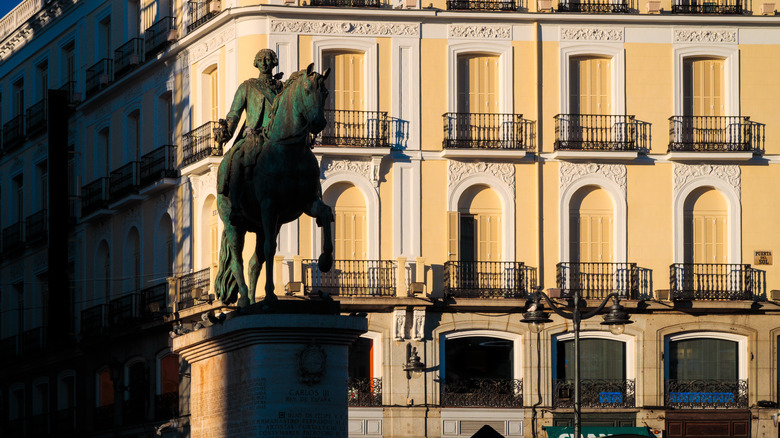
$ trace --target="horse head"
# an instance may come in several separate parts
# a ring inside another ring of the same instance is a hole
[[[303,77],[301,77],[300,90],[298,97],[297,107],[299,113],[308,123],[308,129],[311,134],[317,134],[324,129],[327,123],[324,112],[324,108],[328,95],[326,84],[330,69],[326,69],[322,74],[313,71],[313,64],[309,64]]]

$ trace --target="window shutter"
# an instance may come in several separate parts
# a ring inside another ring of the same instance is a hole
[[[450,211],[451,212],[447,212],[448,236],[448,259],[451,261],[459,261],[459,238],[460,232],[459,227],[460,221],[460,217],[459,213]]]

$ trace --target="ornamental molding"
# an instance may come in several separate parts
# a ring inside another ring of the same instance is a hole
[[[562,190],[576,181],[582,178],[590,176],[599,176],[615,183],[625,196],[627,184],[627,173],[626,166],[622,164],[581,163],[562,162],[559,169],[559,188]]]
[[[405,334],[406,324],[406,309],[395,309],[393,313],[393,336],[394,340],[398,341],[402,341],[406,338]]]
[[[228,25],[217,32],[215,36],[195,45],[191,48],[179,59],[183,61],[194,62],[204,57],[219,47],[223,46],[228,41],[235,39],[235,25]]]
[[[217,171],[216,166],[212,166],[209,171],[203,175],[197,176],[191,176],[189,177],[191,185],[193,198],[197,198],[204,197],[208,194],[212,193],[216,193],[216,175]]]
[[[498,179],[510,188],[513,194],[515,190],[515,169],[513,165],[509,163],[463,162],[450,160],[448,168],[448,189],[451,191],[460,181],[469,176],[477,174],[487,174]]]
[[[468,38],[491,39],[511,39],[512,35],[512,30],[511,26],[490,25],[467,25],[451,24],[449,27],[449,38]]]
[[[679,43],[724,43],[737,44],[737,30],[717,29],[674,29],[674,42]]]
[[[700,178],[714,178],[721,181],[734,189],[737,197],[741,197],[741,171],[739,165],[688,164],[674,163],[674,179],[673,184],[675,193],[677,193],[686,185]]]
[[[419,25],[408,23],[366,22],[332,21],[283,20],[271,20],[271,32],[280,33],[309,34],[365,35],[388,36],[408,36],[410,37],[419,36]]]
[[[169,193],[162,194],[158,197],[155,203],[155,219],[159,221],[163,214],[167,213],[173,222],[173,220],[175,211],[174,206],[172,192],[167,192]]]
[[[320,161],[320,167],[323,178],[327,178],[336,173],[343,172],[347,172],[359,175],[370,181],[374,188],[378,190],[381,161],[381,157],[375,157],[371,159],[335,159],[327,157],[322,157]]]
[[[425,308],[415,308],[413,311],[412,336],[414,340],[420,341],[424,338],[425,316],[426,312]]]
[[[4,61],[7,57],[27,43],[46,26],[61,16],[74,5],[84,0],[61,0],[51,1],[40,9],[44,2],[39,0],[25,0],[0,20],[0,62]]]
[[[592,41],[615,42],[624,42],[624,30],[621,28],[603,28],[571,27],[562,27],[560,30],[560,39],[563,41]]]

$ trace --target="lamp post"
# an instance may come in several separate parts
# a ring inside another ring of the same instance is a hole
[[[573,309],[570,313],[565,312],[557,307],[546,294],[540,290],[533,295],[527,304],[527,310],[523,315],[521,322],[528,323],[532,332],[539,333],[543,328],[544,324],[552,321],[544,310],[544,306],[541,301],[542,296],[555,313],[566,319],[572,320],[574,332],[574,378],[575,382],[574,401],[574,438],[581,438],[581,388],[580,365],[580,324],[582,320],[586,320],[601,312],[610,299],[614,300],[609,312],[603,316],[604,321],[600,324],[609,327],[611,333],[618,335],[623,333],[626,324],[634,323],[630,319],[628,314],[620,303],[620,296],[616,293],[612,293],[606,296],[597,308],[585,313],[580,310],[580,291],[574,290],[571,298]]]

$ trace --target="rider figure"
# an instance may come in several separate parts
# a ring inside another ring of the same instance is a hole
[[[272,71],[278,64],[278,57],[272,49],[262,49],[255,55],[254,66],[260,70],[259,77],[246,80],[237,89],[230,110],[225,119],[218,120],[220,127],[215,129],[215,140],[221,144],[226,143],[234,134],[242,112],[246,110],[246,119],[232,148],[228,151],[221,164],[222,171],[218,173],[217,191],[229,198],[232,204],[236,204],[241,195],[243,181],[251,181],[252,171],[257,157],[262,150],[263,140],[262,130],[268,125],[271,106],[275,96],[283,89],[283,82],[279,80],[283,74],[272,75]]]

